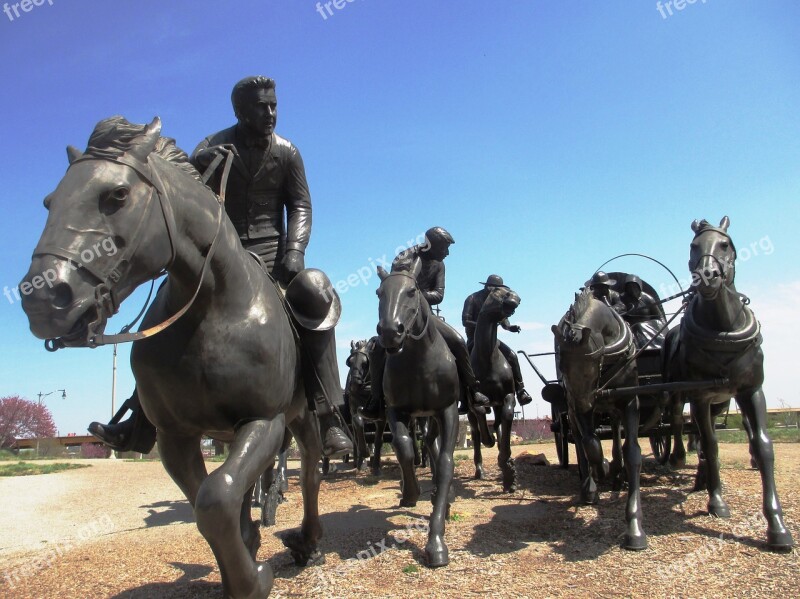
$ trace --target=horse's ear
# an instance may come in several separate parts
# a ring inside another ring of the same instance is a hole
[[[355,341],[351,340],[350,346],[352,351],[353,348],[354,350],[356,346]]]
[[[377,268],[377,272],[379,277],[381,281],[385,280],[388,276],[389,274],[382,266],[378,266]]]
[[[140,138],[130,152],[133,156],[145,163],[149,155],[154,149],[159,138],[162,126],[160,118],[157,115],[153,120],[145,129]]]
[[[719,227],[721,229],[726,232],[730,224],[730,220],[728,216],[724,216],[720,222]]]
[[[82,157],[83,153],[77,148],[69,144],[66,149],[68,160],[70,165],[77,160]]]
[[[695,219],[692,223],[691,227],[694,233],[698,233],[698,232],[700,228],[700,221]]]
[[[561,343],[564,339],[562,334],[558,326],[556,325],[552,325],[551,330],[555,337],[557,342]]]

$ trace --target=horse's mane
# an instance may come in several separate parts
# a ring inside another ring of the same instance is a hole
[[[568,313],[573,322],[577,321],[580,315],[584,314],[589,309],[593,294],[589,288],[585,288],[581,290],[581,292],[575,294],[575,300]]]
[[[359,351],[365,348],[367,345],[369,341],[368,339],[364,339],[355,342],[355,347],[354,345],[353,351]]]
[[[100,158],[114,158],[133,148],[145,131],[148,125],[139,125],[131,123],[121,116],[115,116],[103,120],[98,123],[90,136],[86,150],[86,154]],[[197,180],[201,179],[200,174],[190,162],[187,154],[177,146],[173,138],[162,136],[157,140],[154,153]]]

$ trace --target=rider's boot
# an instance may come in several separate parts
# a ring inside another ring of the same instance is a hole
[[[93,421],[88,428],[89,432],[113,450],[122,452],[132,451],[144,454],[148,453],[152,450],[156,440],[156,428],[149,421],[145,415],[139,403],[137,390],[135,389],[132,395],[123,405],[107,425]],[[129,410],[131,411],[131,415],[128,419],[121,421],[122,416]]]
[[[515,352],[504,343],[500,343],[499,348],[509,364],[512,370],[513,380],[514,378],[516,396],[518,403],[522,406],[528,405],[532,402],[532,398],[524,387],[524,383],[518,358]]]
[[[533,400],[529,394],[524,387],[519,387],[516,391],[516,395],[518,403],[523,406],[530,404]]]

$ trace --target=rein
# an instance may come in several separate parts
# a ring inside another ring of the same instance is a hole
[[[124,327],[121,333],[114,335],[97,334],[88,339],[88,347],[137,341],[156,335],[172,325],[188,311],[198,296],[216,249],[223,218],[226,186],[232,163],[233,153],[228,151],[223,171],[218,199],[219,206],[215,233],[205,257],[195,292],[187,303],[177,312],[159,324],[144,330],[131,333],[129,329],[138,321],[150,299],[149,295],[142,310],[135,320]],[[75,160],[109,160],[130,167],[152,186],[148,201],[150,207],[154,189],[158,198],[164,218],[171,249],[171,258],[165,270],[169,269],[174,262],[176,254],[174,238],[176,225],[172,208],[165,198],[166,194],[160,181],[149,164],[130,158],[127,154],[113,159],[88,157]],[[104,279],[93,272],[91,273],[102,282],[95,290],[96,306],[109,317],[119,309],[112,285],[121,279],[121,274],[114,278],[115,267],[109,276]],[[45,340],[45,348],[49,351],[53,352],[66,346],[62,338]],[[206,172],[212,168],[216,169],[220,161],[215,159]],[[134,238],[137,238],[141,224],[145,220],[143,216]],[[145,173],[142,166],[147,166],[149,172]],[[135,249],[139,247],[137,243],[130,245]],[[125,260],[126,254],[120,261]]]
[[[425,335],[430,321],[430,317],[425,319],[422,330],[418,335],[414,335],[411,330],[418,314],[420,313],[421,307],[422,299],[418,298],[416,309],[409,320],[409,325],[406,327],[408,331],[408,336],[413,340],[418,341]],[[389,274],[389,276],[404,276],[414,281],[415,286],[419,292],[417,285],[416,278],[403,272],[394,272]]]

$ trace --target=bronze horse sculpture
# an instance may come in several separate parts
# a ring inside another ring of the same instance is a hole
[[[288,426],[301,447],[304,518],[300,529],[283,538],[298,563],[305,564],[322,558],[316,546],[323,533],[318,512],[320,441],[315,416],[309,411],[302,383],[299,351],[289,316],[276,288],[259,263],[245,251],[218,197],[206,185],[171,139],[160,137],[161,123],[157,117],[150,125],[132,125],[119,116],[98,123],[85,154],[70,150],[70,166],[58,186],[44,201],[49,214],[25,281],[47,270],[58,273],[53,285],[40,287],[22,300],[32,331],[38,338],[58,340],[61,346],[96,346],[108,319],[136,287],[166,271],[167,279],[145,315],[142,327],[158,326],[184,306],[184,315],[159,334],[134,342],[130,359],[143,410],[158,430],[159,451],[165,468],[192,505],[200,533],[206,538],[219,564],[225,597],[264,598],[274,585],[270,563],[254,561],[260,542],[258,526],[250,520],[251,493],[256,480],[274,461]],[[202,434],[231,443],[228,459],[209,475],[199,446]],[[113,238],[120,252],[80,266],[81,251],[105,238]]]
[[[705,459],[698,467],[698,478],[705,480],[709,497],[708,510],[711,516],[729,517],[730,511],[723,497],[719,470],[718,449],[713,416],[716,407],[725,405],[734,397],[746,421],[751,453],[758,466],[762,480],[763,510],[767,523],[767,544],[772,549],[787,550],[793,546],[792,535],[785,525],[774,479],[774,451],[767,431],[766,402],[762,387],[764,378],[761,327],[748,305],[749,300],[734,287],[736,250],[728,229],[731,221],[725,216],[717,227],[705,220],[692,222],[694,237],[690,246],[689,270],[692,274],[694,291],[689,301],[681,324],[668,332],[664,350],[664,381],[686,380],[693,381],[716,378],[727,378],[727,384],[695,391],[673,394],[673,415],[678,415],[673,423],[676,428],[682,425],[683,403],[690,402],[692,418],[697,427]]]
[[[365,460],[370,458],[370,452],[366,440],[365,429],[366,423],[358,408],[366,404],[371,394],[371,380],[369,368],[369,356],[370,344],[375,343],[376,337],[369,340],[352,341],[350,353],[347,359],[346,364],[349,369],[345,385],[346,401],[349,405],[354,436],[355,458],[355,467],[361,471]],[[380,475],[380,458],[383,441],[383,432],[386,426],[386,417],[384,413],[382,418],[375,422],[375,429],[374,448],[370,461],[370,465],[373,475]]]
[[[514,492],[517,484],[515,468],[511,456],[510,439],[516,399],[514,379],[511,367],[499,348],[497,334],[499,323],[513,314],[520,303],[520,297],[508,287],[494,287],[485,300],[477,318],[474,341],[471,353],[471,362],[477,378],[481,381],[481,390],[489,399],[495,415],[495,429],[498,433],[498,464],[502,473],[503,491]],[[494,444],[493,437],[486,424],[486,414],[475,414],[472,410],[468,416],[472,428],[474,461],[476,468],[476,478],[483,478],[482,458],[480,438],[488,447]]]
[[[430,458],[434,488],[431,498],[433,506],[425,551],[429,568],[445,566],[449,563],[448,549],[444,539],[445,522],[453,496],[452,483],[454,471],[453,455],[458,433],[458,403],[461,388],[455,362],[445,341],[430,321],[435,317],[416,283],[420,265],[418,260],[395,261],[389,274],[379,266],[378,271],[381,281],[378,291],[379,303],[378,336],[387,353],[383,383],[383,388],[393,439],[392,443],[402,472],[400,507],[414,507],[418,501],[420,490],[414,468],[413,440],[409,432],[412,417],[429,416],[430,422],[426,442]]]
[[[641,452],[638,439],[640,413],[637,396],[607,400],[599,399],[598,390],[611,383],[615,386],[635,386],[638,380],[636,363],[633,359],[635,352],[634,340],[630,328],[610,305],[596,298],[589,289],[584,289],[558,324],[552,327],[556,342],[558,364],[566,392],[570,426],[576,443],[581,481],[581,500],[587,504],[598,503],[596,480],[609,476],[610,468],[595,430],[594,417],[596,412],[610,413],[616,430],[621,419],[625,433],[623,450],[628,490],[626,513],[626,530],[623,543],[625,549],[639,550],[647,548],[646,536],[642,526],[643,518],[640,497]]]
[[[359,408],[367,405],[371,392],[370,353],[377,340],[377,335],[368,340],[351,341],[351,350],[346,362],[349,369],[345,386],[346,401],[350,410],[356,450],[355,467],[362,470],[364,460],[368,457],[372,475],[380,476],[381,456],[387,419],[385,407],[381,402],[382,411],[380,418],[374,424],[373,450],[371,454],[367,442],[366,435],[368,422],[361,414]],[[414,465],[427,467],[427,452],[424,446],[424,438],[427,433],[427,419],[411,418],[409,432],[413,441]],[[421,434],[423,441],[421,448],[417,440]]]

